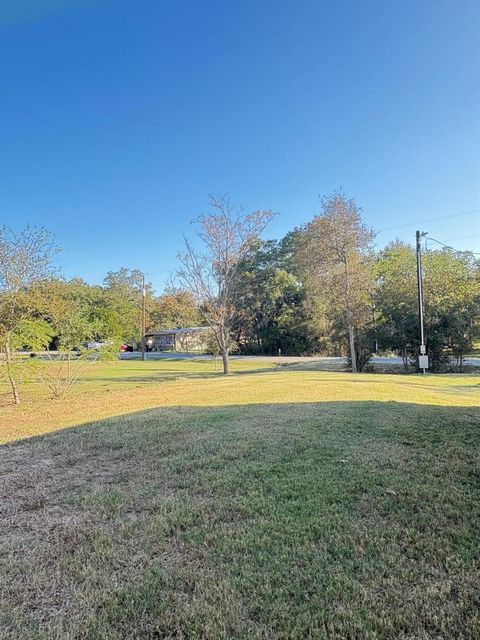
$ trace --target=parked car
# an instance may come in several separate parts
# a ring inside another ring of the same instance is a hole
[[[93,350],[100,349],[104,347],[110,346],[114,343],[112,341],[108,341],[102,342],[95,340],[91,341],[86,344],[86,349]]]

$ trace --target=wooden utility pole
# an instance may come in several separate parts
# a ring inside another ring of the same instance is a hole
[[[144,361],[146,356],[145,355],[145,344],[146,322],[146,295],[145,280],[145,276],[142,272],[142,327],[141,331],[142,335],[141,345],[142,351],[142,361]]]
[[[416,247],[417,269],[418,302],[419,310],[420,340],[420,349],[419,366],[425,375],[425,371],[428,366],[428,359],[426,356],[426,350],[424,334],[424,318],[423,295],[423,278],[421,256],[421,238],[425,236],[426,232],[421,232],[417,229],[416,234]]]

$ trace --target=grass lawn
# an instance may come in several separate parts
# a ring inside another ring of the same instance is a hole
[[[480,524],[480,376],[353,375],[295,367],[272,370],[271,364],[235,362],[233,375],[225,379],[206,361],[173,361],[129,362],[93,368],[67,401],[47,401],[35,384],[24,388],[25,404],[19,408],[9,406],[5,388],[0,403],[0,623],[1,640],[164,638],[202,638],[462,639],[480,638],[479,528]]]

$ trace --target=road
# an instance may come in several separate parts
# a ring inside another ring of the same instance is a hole
[[[326,365],[336,365],[341,366],[346,364],[346,359],[341,357],[301,356],[289,356],[285,357],[271,356],[246,356],[234,355],[230,356],[232,360],[259,361],[290,364],[298,362],[314,362],[323,363]],[[177,359],[181,360],[196,359],[212,359],[211,355],[198,354],[175,352],[148,352],[146,355],[146,360]],[[376,365],[391,366],[403,365],[403,360],[399,357],[373,357],[369,362]],[[141,352],[127,352],[120,355],[121,360],[136,360],[141,359]],[[469,357],[464,359],[464,364],[468,366],[480,368],[480,357]]]

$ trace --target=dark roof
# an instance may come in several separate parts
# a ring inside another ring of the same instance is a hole
[[[205,326],[201,327],[179,328],[163,330],[155,332],[150,332],[145,335],[147,336],[159,336],[180,334],[191,333],[196,333],[204,331],[209,329],[209,327]]]

